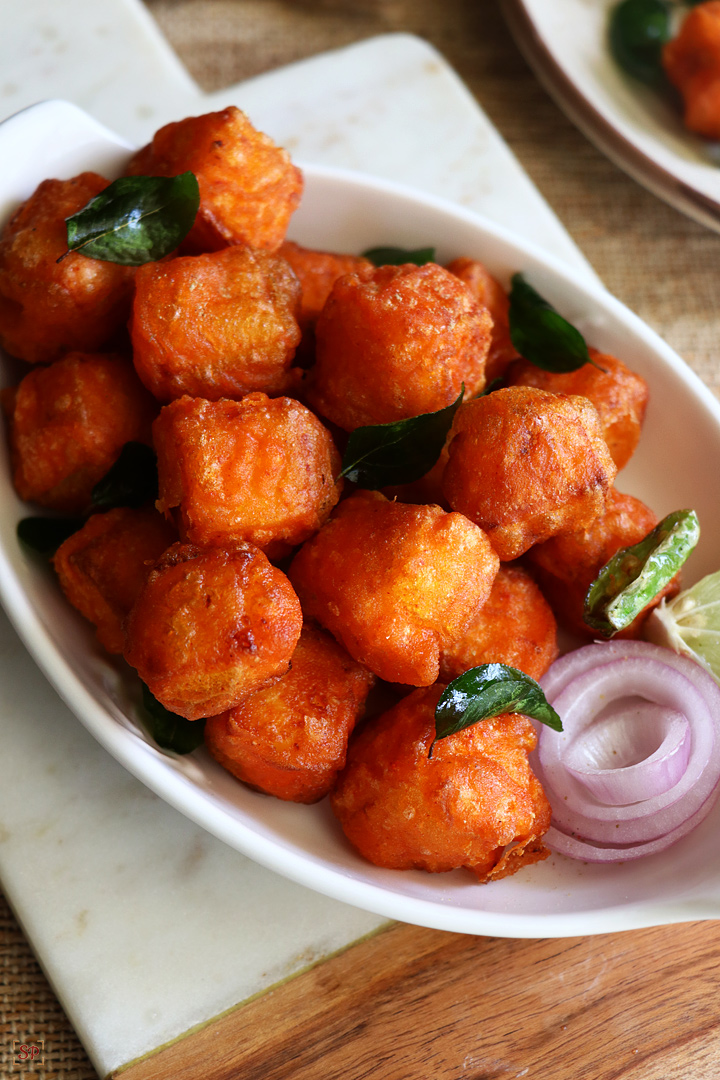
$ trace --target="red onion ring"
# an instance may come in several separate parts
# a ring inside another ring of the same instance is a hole
[[[563,733],[541,728],[535,768],[553,809],[553,827],[544,839],[549,848],[575,857],[595,861],[623,861],[661,850],[685,835],[707,815],[714,804],[720,773],[720,688],[712,677],[693,661],[661,647],[642,642],[618,641],[591,645],[564,656],[551,667],[541,681],[545,694],[563,720]],[[605,741],[624,725],[623,767],[616,770],[600,767],[586,752],[592,743],[587,730],[592,728],[596,745]],[[644,731],[632,726],[633,715],[646,725],[651,716],[660,736],[652,748]],[[634,751],[638,759],[626,766],[627,755]]]

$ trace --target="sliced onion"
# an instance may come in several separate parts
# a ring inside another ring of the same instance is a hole
[[[553,809],[553,826],[544,840],[551,849],[589,861],[628,860],[661,850],[685,835],[707,815],[714,804],[720,773],[720,687],[697,663],[663,648],[643,642],[617,641],[587,646],[558,660],[540,681],[548,699],[563,720],[563,733],[541,728],[535,768]],[[607,768],[619,736],[618,769]],[[650,724],[656,735],[647,736]]]

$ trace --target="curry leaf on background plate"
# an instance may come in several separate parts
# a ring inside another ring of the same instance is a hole
[[[437,741],[460,731],[482,720],[506,713],[520,713],[533,718],[557,731],[562,731],[562,722],[557,713],[547,701],[544,692],[537,682],[524,672],[501,663],[490,663],[469,669],[447,685],[438,702],[435,713],[435,737],[429,751],[429,758]]]
[[[143,682],[141,717],[143,725],[156,743],[162,748],[182,755],[190,753],[202,745],[204,741],[205,720],[190,721],[185,718],[166,709],[152,694]]]
[[[376,490],[383,487],[411,483],[425,475],[439,459],[454,417],[464,397],[464,385],[454,403],[440,410],[387,424],[366,426],[355,429],[350,435],[342,464],[341,477],[345,477],[362,488]]]
[[[161,259],[176,249],[192,227],[199,205],[199,189],[197,179],[191,171],[175,177],[159,177],[137,176],[119,178],[88,202],[84,208],[66,219],[68,252],[79,252],[88,257],[133,266]]]
[[[562,316],[527,282],[522,274],[516,272],[511,279],[509,318],[510,334],[513,346],[524,359],[545,370],[557,373],[573,371],[592,361],[585,340],[578,330]]]
[[[691,510],[680,510],[667,515],[640,543],[620,550],[602,569],[586,594],[583,618],[585,623],[608,638],[628,626],[673,578],[697,544],[700,533],[697,515]]]
[[[386,246],[381,246],[366,250],[362,255],[371,261],[375,266],[392,265],[400,265],[408,263],[413,263],[419,266],[435,261],[435,247],[429,247],[411,250],[398,247]]]
[[[157,500],[158,494],[158,480],[156,455],[152,448],[140,442],[130,441],[124,445],[117,459],[105,475],[93,488],[91,497],[93,505],[96,509],[104,511],[120,506],[138,507],[148,502]]]
[[[665,0],[621,0],[611,11],[609,26],[610,49],[614,59],[625,72],[651,86],[657,86],[665,82],[665,74],[662,65],[662,48],[671,36],[671,5]]]
[[[17,526],[17,536],[22,543],[36,553],[48,558],[52,557],[63,542],[83,526],[85,519],[80,517],[54,517],[35,516],[22,519]]]

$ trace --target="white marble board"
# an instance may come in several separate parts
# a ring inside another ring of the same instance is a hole
[[[259,867],[201,830],[144,788],[98,746],[57,698],[0,612],[0,883],[101,1077],[379,928],[384,920],[306,890]],[[133,143],[142,144],[161,123],[236,103],[257,125],[290,150],[297,160],[341,165],[410,184],[454,200],[522,234],[569,261],[582,275],[595,275],[460,80],[431,46],[409,35],[386,35],[303,62],[206,96],[187,75],[139,0],[34,0],[22,6],[3,0],[5,16],[0,43],[0,119],[42,99],[58,97],[73,101]]]

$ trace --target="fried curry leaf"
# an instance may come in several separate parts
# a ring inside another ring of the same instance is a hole
[[[119,178],[88,202],[84,208],[66,219],[68,251],[61,258],[74,251],[91,258],[134,266],[161,259],[176,249],[192,227],[199,205],[199,189],[197,179],[191,171],[175,177],[159,177],[137,176]]]
[[[365,258],[369,259],[375,266],[392,265],[398,265],[413,263],[419,266],[435,261],[435,247],[429,247],[412,250],[389,246],[385,247],[381,246],[366,250],[363,254]]]
[[[516,272],[511,282],[509,317],[510,335],[514,347],[523,358],[544,370],[558,373],[573,371],[592,361],[585,340],[578,330],[562,316],[527,282],[522,274]]]
[[[168,711],[153,695],[144,683],[142,689],[142,706],[140,711],[143,724],[152,738],[161,748],[183,755],[192,752],[203,744],[204,736],[205,720],[190,721],[183,717]]]
[[[691,510],[681,510],[668,515],[639,543],[620,550],[602,569],[586,594],[583,618],[586,623],[605,637],[610,637],[630,624],[636,617],[674,577],[698,542],[700,531],[697,515]]]
[[[665,0],[623,0],[610,11],[609,36],[610,50],[616,62],[625,72],[651,86],[661,85],[666,81],[662,63],[662,48],[671,36],[671,5]]]
[[[124,445],[117,459],[106,474],[93,488],[91,497],[94,508],[103,511],[122,506],[137,507],[158,498],[158,480],[156,456],[152,448],[140,442],[132,441]]]
[[[424,476],[438,460],[454,418],[464,396],[464,385],[455,402],[438,411],[387,424],[361,427],[351,433],[343,459],[341,475],[364,489],[377,489],[388,486],[410,483]]]
[[[546,699],[544,692],[538,683],[524,672],[501,663],[491,663],[469,669],[449,684],[442,693],[435,710],[435,737],[429,751],[430,758],[434,747],[439,740],[456,733],[482,720],[506,713],[520,713],[533,718],[557,731],[562,731],[561,719]]]
[[[17,537],[23,544],[34,552],[50,559],[66,539],[81,528],[85,519],[78,517],[48,517],[35,516],[22,519],[17,526]]]

